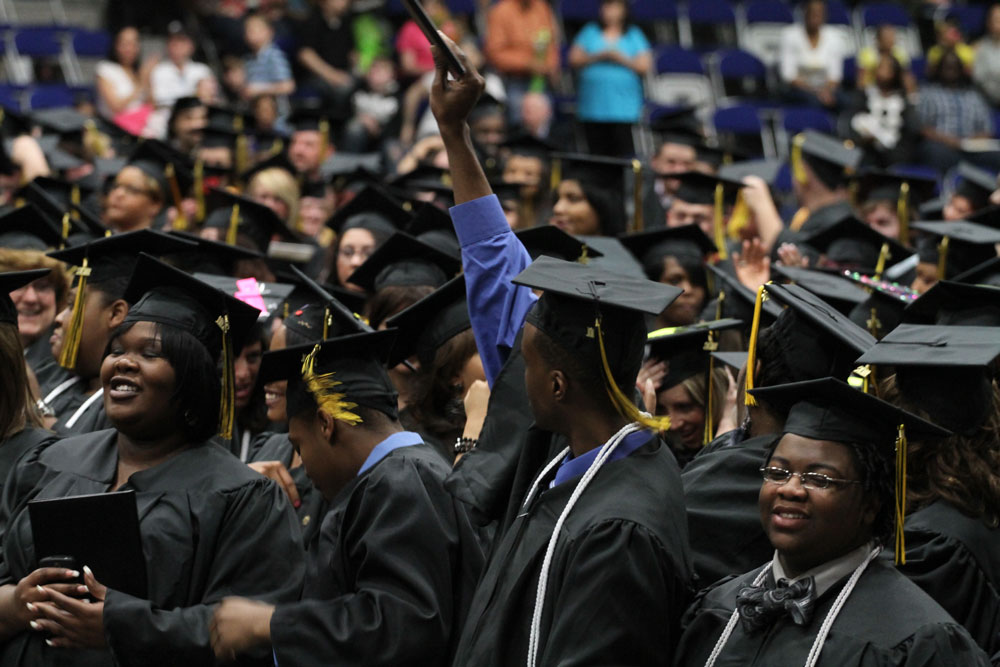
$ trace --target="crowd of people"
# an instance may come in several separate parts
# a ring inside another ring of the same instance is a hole
[[[94,104],[29,112],[4,109],[0,162],[0,665],[880,665],[1000,665],[1000,186],[992,168],[991,51],[1000,34],[1000,9],[990,9],[986,37],[973,49],[946,23],[927,59],[935,84],[921,85],[887,27],[858,59],[858,91],[840,85],[842,50],[824,27],[825,3],[811,0],[782,43],[781,95],[843,113],[842,137],[808,130],[789,138],[790,191],[782,192],[777,160],[741,158],[740,147],[710,135],[694,108],[671,109],[647,119],[644,80],[652,65],[651,43],[622,0],[601,0],[600,17],[569,36],[544,0],[500,0],[484,9],[481,31],[436,0],[424,3],[465,72],[461,72],[407,20],[390,36],[384,15],[343,0],[318,0],[298,24],[282,2],[223,3],[193,24],[168,23],[165,58],[145,59],[136,27],[117,31],[111,57],[97,66]],[[577,94],[575,120],[554,111],[553,92],[565,84],[564,60]],[[207,33],[222,69],[193,60]],[[652,155],[637,154],[636,125],[656,137]],[[950,174],[944,181],[895,166],[903,161]]]

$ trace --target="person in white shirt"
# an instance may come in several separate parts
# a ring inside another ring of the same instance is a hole
[[[827,12],[825,0],[809,0],[803,7],[803,25],[790,25],[783,30],[781,42],[780,75],[785,91],[786,100],[791,103],[812,106],[834,107],[837,103],[836,91],[842,79],[844,58],[846,50],[841,37],[832,26],[825,25]]]
[[[151,93],[156,109],[147,123],[147,133],[162,138],[166,133],[166,124],[171,108],[177,99],[184,97],[200,97],[211,96],[211,91],[215,90],[215,77],[208,65],[191,60],[195,50],[194,42],[180,21],[174,21],[168,27],[168,40],[166,44],[166,58],[154,66],[151,73]]]

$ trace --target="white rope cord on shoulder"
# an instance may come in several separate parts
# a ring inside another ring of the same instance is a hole
[[[82,382],[82,378],[79,376],[74,376],[64,381],[57,386],[46,395],[43,400],[46,404],[50,403],[72,386],[78,382]]]
[[[541,482],[541,480],[547,476],[553,468],[557,466],[565,457],[571,451],[569,446],[560,451],[555,458],[550,461],[543,469],[530,488],[522,505],[522,511],[526,510],[528,506],[533,499]]]
[[[95,403],[103,397],[103,388],[98,390],[83,403],[66,422],[65,427],[69,429],[73,428],[82,415]]]
[[[559,533],[568,515],[587,486],[612,453],[628,434],[641,429],[640,425],[634,422],[625,426],[611,437],[602,447],[597,457],[587,469],[557,520],[550,539],[541,568],[529,637],[529,644],[527,660],[527,667],[536,667],[541,621],[549,571]],[[543,475],[552,468],[553,464],[562,459],[563,454],[547,466]],[[542,480],[541,475],[536,481],[536,486]]]
[[[880,546],[873,549],[866,558],[854,571],[848,581],[838,595],[823,622],[807,657],[805,667],[813,667],[817,664],[826,639],[837,617],[869,563],[882,551]],[[712,667],[729,639],[739,619],[738,609],[734,611],[706,663],[704,667]],[[770,563],[753,581],[753,586],[760,586],[771,567]]]

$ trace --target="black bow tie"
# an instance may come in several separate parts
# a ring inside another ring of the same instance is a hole
[[[746,586],[739,590],[736,601],[741,623],[745,631],[749,634],[771,626],[776,621],[787,614],[796,625],[806,625],[812,617],[816,595],[814,577],[809,577],[789,584],[787,580],[779,579],[775,584],[768,581],[759,586]]]

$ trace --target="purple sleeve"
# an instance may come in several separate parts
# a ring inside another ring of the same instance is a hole
[[[470,316],[473,330],[488,383],[492,388],[494,380],[502,367],[527,314],[536,298],[529,288],[512,284],[511,280],[530,264],[531,259],[524,247],[511,230],[496,195],[490,195],[451,208],[450,212],[461,245]]]

